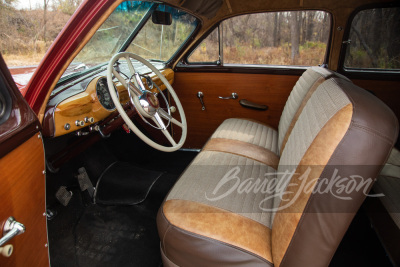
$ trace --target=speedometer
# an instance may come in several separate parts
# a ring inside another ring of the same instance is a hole
[[[104,108],[108,110],[113,110],[115,109],[115,105],[111,97],[107,83],[107,78],[105,77],[101,77],[97,82],[96,89],[96,93],[99,100],[99,101]],[[118,96],[118,91],[117,94]]]

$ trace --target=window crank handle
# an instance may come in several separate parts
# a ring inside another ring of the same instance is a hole
[[[203,99],[204,95],[203,92],[199,91],[197,94],[197,96],[199,99],[202,106],[202,109],[204,112],[205,108],[205,107]]]

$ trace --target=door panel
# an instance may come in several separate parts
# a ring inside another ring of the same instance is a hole
[[[49,266],[47,249],[46,218],[43,214],[45,211],[45,176],[42,171],[45,170],[44,161],[44,153],[42,141],[37,134],[0,159],[1,186],[0,187],[0,202],[2,206],[0,213],[0,217],[2,222],[10,216],[12,216],[26,227],[25,233],[15,237],[8,243],[14,245],[14,253],[8,258],[0,256],[0,266],[26,266],[29,262],[29,266]]]
[[[187,118],[188,128],[188,135],[184,148],[202,148],[208,139],[218,126],[227,118],[249,118],[257,120],[276,128],[278,127],[279,120],[287,99],[291,91],[300,76],[296,75],[252,74],[238,73],[208,73],[176,72],[173,86],[183,106]],[[250,101],[268,106],[268,110],[262,111],[242,107],[239,103],[239,99],[246,99]],[[197,94],[200,90],[204,95],[204,102],[206,109],[203,111]],[[238,99],[223,100],[218,98],[220,96],[225,97],[229,96],[234,92],[238,94]]]
[[[0,54],[0,95],[2,100],[0,107],[0,202],[2,206],[0,210],[0,236],[3,236],[3,226],[7,219],[11,216],[24,225],[26,229],[24,233],[13,238],[3,246],[9,244],[13,244],[13,254],[7,258],[0,254],[0,266],[49,266],[49,261],[47,244],[46,217],[43,215],[46,209],[45,204],[45,167],[43,143],[39,133],[40,125],[36,116],[22,96],[15,84]]]

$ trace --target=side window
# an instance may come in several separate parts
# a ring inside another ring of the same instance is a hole
[[[219,60],[219,44],[218,27],[212,31],[199,45],[188,58],[189,63],[207,63],[205,62],[213,63],[217,63]]]
[[[366,69],[389,70],[400,70],[400,7],[395,7],[391,8],[378,8],[363,10],[357,13],[352,21],[348,40],[346,41],[347,47],[344,62],[344,69]]]
[[[331,21],[330,14],[323,11],[293,11],[289,12],[273,12],[252,14],[237,16],[223,21],[219,26],[220,31],[222,31],[222,46],[220,60],[223,65],[239,64],[244,65],[274,65],[311,66],[324,63],[330,33]],[[215,30],[200,44],[188,59],[188,63],[201,62],[216,62],[217,56],[215,51],[219,51],[218,38],[217,30]]]

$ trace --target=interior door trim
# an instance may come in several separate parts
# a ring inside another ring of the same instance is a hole
[[[0,126],[0,158],[2,157],[40,131],[41,127],[36,115],[29,106],[18,89],[1,55],[0,58],[0,85],[2,86],[1,90],[10,100],[8,104],[10,111],[8,118]]]

